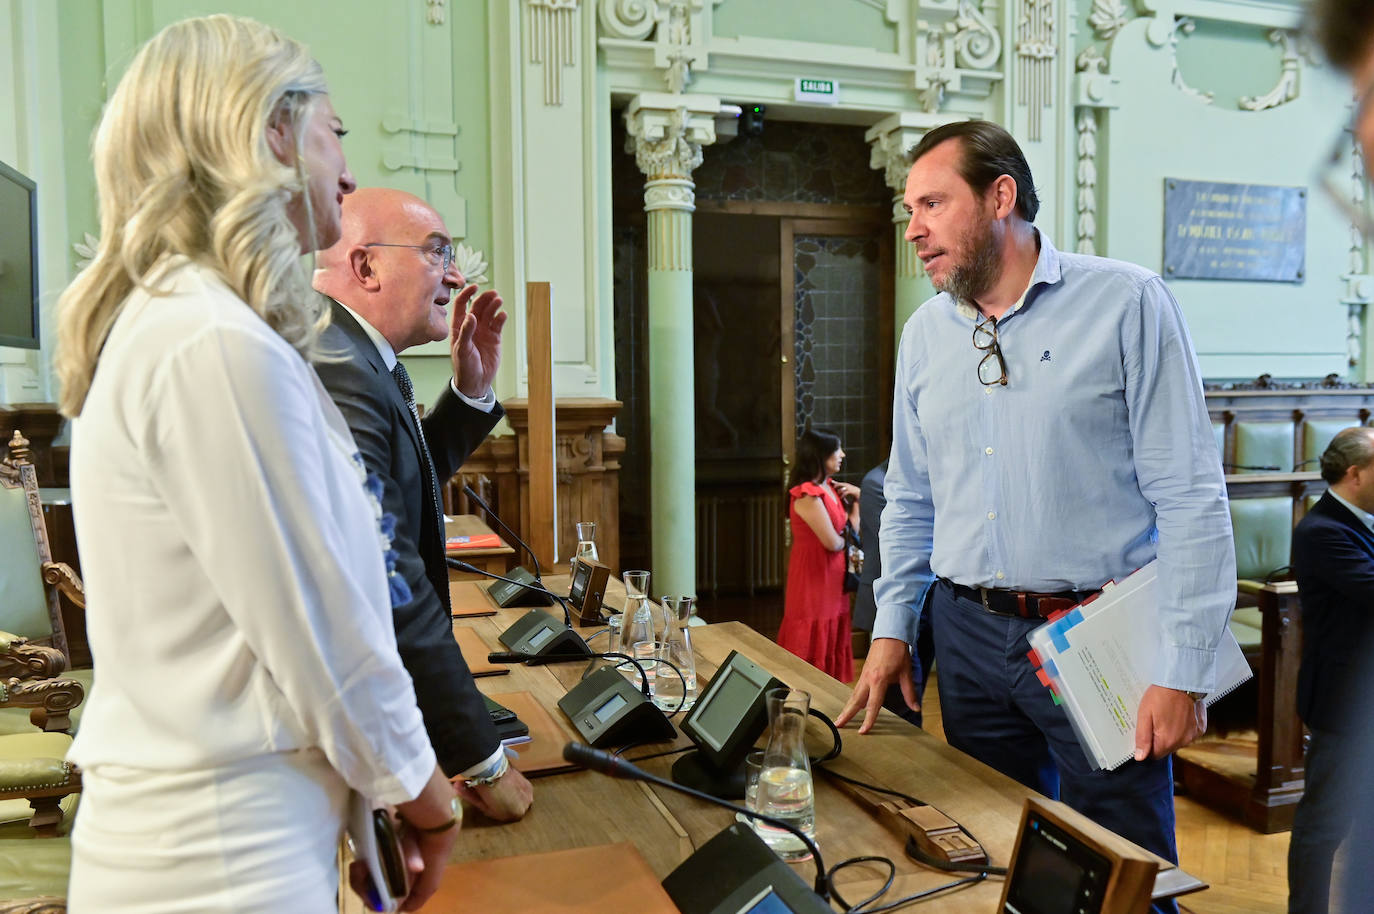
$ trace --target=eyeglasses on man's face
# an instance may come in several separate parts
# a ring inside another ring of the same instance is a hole
[[[441,264],[443,272],[447,273],[454,263],[455,253],[453,246],[450,242],[441,242],[436,241],[425,244],[408,244],[375,242],[371,243],[365,243],[363,247],[392,247],[416,249],[425,253],[435,262]]]
[[[975,348],[985,353],[977,367],[977,376],[980,384],[1006,386],[1008,382],[1007,366],[999,344],[996,318],[984,317],[975,324],[973,331],[973,344]]]
[[[1318,182],[1329,198],[1349,221],[1368,240],[1374,240],[1374,219],[1366,207],[1365,198],[1366,178],[1360,139],[1362,126],[1374,115],[1374,82],[1361,92],[1354,106],[1350,122],[1337,133],[1327,155],[1323,160],[1318,175]]]

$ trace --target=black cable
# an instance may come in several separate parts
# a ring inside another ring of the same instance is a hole
[[[988,875],[980,873],[949,882],[936,887],[896,899],[886,904],[871,908],[861,907],[871,899],[866,899],[858,905],[850,906],[832,889],[832,898],[842,906],[850,914],[880,914],[919,901],[924,900],[934,895],[983,881]],[[843,861],[830,871],[835,869],[850,861]]]
[[[894,862],[888,858],[880,856],[860,856],[841,861],[833,866],[827,874],[827,882],[832,898],[840,904],[848,912],[857,910],[870,903],[879,899],[891,888],[896,876],[896,867]],[[882,887],[875,893],[852,905],[843,899],[834,883],[834,877],[842,868],[868,862],[884,863],[888,869],[888,875]]]
[[[626,760],[632,763],[637,763],[644,761],[666,756],[680,754],[686,752],[693,751],[697,748],[694,744],[679,748],[666,750]],[[630,746],[622,748],[621,752],[627,751]],[[631,744],[631,746],[637,745],[643,745],[642,744]]]

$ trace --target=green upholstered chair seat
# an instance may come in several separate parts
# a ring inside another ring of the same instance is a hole
[[[1243,651],[1247,653],[1257,652],[1261,649],[1262,633],[1262,615],[1259,609],[1252,607],[1242,607],[1236,609],[1232,614],[1229,624],[1230,629],[1235,636]]]
[[[5,604],[3,608],[4,628],[14,634],[36,640],[52,635],[52,623],[49,615],[48,600],[41,572],[42,562],[37,547],[25,488],[0,486],[0,556],[6,557],[0,563],[0,593],[4,594]]]
[[[45,840],[36,840],[29,838],[0,838],[0,899],[8,900],[44,896],[66,897],[69,877],[71,853],[70,837],[59,837]]]
[[[1289,472],[1293,469],[1295,448],[1295,429],[1292,421],[1273,422],[1242,421],[1235,423],[1235,446],[1233,463],[1238,466],[1232,471],[1237,473],[1278,472]],[[1262,466],[1277,468],[1272,470],[1243,469],[1243,467],[1258,467]]]
[[[1290,564],[1293,518],[1293,504],[1290,496],[1272,496],[1255,498],[1232,499],[1228,502],[1234,534],[1238,579],[1263,581],[1274,571]]]
[[[12,764],[17,761],[38,758],[63,759],[73,740],[68,734],[32,731],[28,733],[15,734],[0,738],[0,764]]]

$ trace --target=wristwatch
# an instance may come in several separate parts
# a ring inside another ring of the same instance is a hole
[[[450,804],[451,818],[446,822],[439,825],[426,827],[417,825],[412,822],[406,822],[414,831],[424,834],[437,834],[445,832],[461,825],[463,814],[462,804],[460,799],[455,793],[451,798]]]

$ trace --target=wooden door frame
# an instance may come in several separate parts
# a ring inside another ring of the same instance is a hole
[[[854,207],[844,207],[850,211],[831,218],[822,217],[815,210],[825,204],[799,204],[810,210],[803,215],[780,215],[780,338],[782,466],[784,488],[794,458],[797,435],[795,405],[795,317],[794,244],[796,235],[873,235],[879,239],[879,344],[878,363],[883,401],[880,406],[890,417],[892,404],[893,375],[894,289],[893,234],[886,214],[853,213]],[[881,449],[886,452],[890,447],[889,421],[881,424]]]

